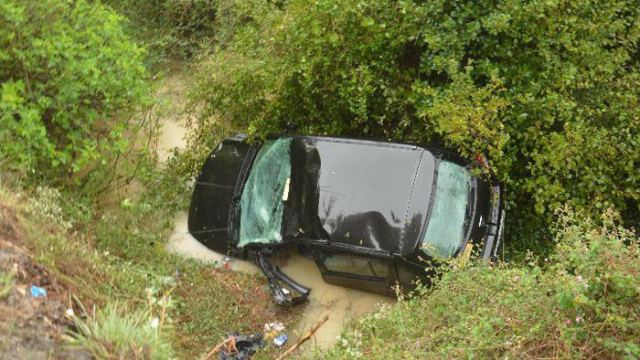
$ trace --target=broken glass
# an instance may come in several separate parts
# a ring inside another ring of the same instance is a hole
[[[435,197],[422,247],[430,256],[439,257],[451,257],[461,245],[464,239],[464,230],[466,211],[471,180],[470,173],[462,166],[447,161],[443,161],[439,164]]]
[[[289,181],[291,174],[290,153],[292,138],[281,138],[280,139],[267,141],[261,148],[257,155],[241,196],[240,207],[240,223],[238,247],[243,247],[249,244],[276,244],[282,241],[281,230],[284,206],[288,196]]]

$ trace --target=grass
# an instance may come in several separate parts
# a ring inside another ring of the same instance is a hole
[[[150,318],[148,312],[143,310],[132,312],[116,303],[112,303],[93,314],[85,314],[84,318],[73,316],[74,325],[76,329],[66,337],[69,346],[86,350],[96,359],[171,359],[174,355],[172,347],[166,336],[162,333],[163,327],[156,318]]]
[[[597,227],[567,211],[562,215],[556,235],[555,254],[541,261],[531,257],[527,263],[490,265],[480,264],[449,270],[433,289],[421,288],[415,296],[360,320],[343,336],[335,348],[317,357],[330,359],[361,358],[569,358],[638,358],[640,354],[640,251],[638,236],[616,226],[609,215],[605,216],[606,227]]]
[[[95,354],[128,352],[135,355],[141,349],[159,349],[151,351],[160,359],[171,353],[177,358],[198,358],[231,332],[251,333],[260,331],[266,322],[281,321],[291,325],[297,314],[282,311],[271,301],[266,283],[261,277],[227,271],[214,266],[168,253],[163,246],[170,232],[174,214],[181,205],[177,202],[181,197],[156,185],[153,193],[143,192],[132,196],[126,201],[116,199],[116,206],[100,210],[83,204],[71,194],[56,194],[55,189],[37,190],[33,194],[19,193],[14,189],[0,186],[0,204],[7,204],[15,209],[24,232],[23,245],[34,255],[34,259],[68,289],[86,309],[98,309],[85,317],[76,318],[76,334],[70,336],[72,346],[82,347]],[[162,319],[163,328],[169,329],[161,338],[155,339],[140,329],[153,318]],[[130,344],[121,342],[138,331],[143,337]],[[158,302],[169,297],[171,302],[160,308]]]

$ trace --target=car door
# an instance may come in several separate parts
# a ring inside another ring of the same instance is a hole
[[[393,293],[392,287],[396,282],[397,276],[392,256],[378,256],[358,254],[340,249],[335,249],[328,246],[312,247],[314,259],[320,270],[325,282],[341,286],[348,287],[360,290],[388,295]]]

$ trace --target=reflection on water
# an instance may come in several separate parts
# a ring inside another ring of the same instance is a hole
[[[377,304],[392,303],[392,298],[328,284],[323,281],[321,275],[314,262],[298,254],[293,250],[278,257],[274,262],[280,267],[283,272],[301,284],[312,289],[310,295],[308,303],[300,305],[303,309],[303,315],[297,327],[290,335],[301,335],[321,319],[324,314],[329,314],[329,320],[321,326],[308,343],[324,348],[333,344],[347,322],[375,309]],[[187,231],[187,216],[184,212],[176,218],[174,230],[167,247],[170,251],[204,261],[221,265],[225,256],[210,250],[193,238]],[[259,269],[254,265],[248,262],[232,258],[230,262],[231,270],[248,273],[260,273]]]

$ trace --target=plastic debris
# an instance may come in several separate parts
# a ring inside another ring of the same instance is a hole
[[[150,324],[151,328],[156,329],[159,327],[159,319],[158,317],[154,317],[150,322]]]
[[[228,256],[224,256],[222,260],[222,267],[226,270],[231,270],[232,266],[231,262],[231,258]]]
[[[286,329],[284,325],[280,322],[273,322],[269,323],[264,324],[264,337],[268,340],[273,339],[279,336]]]
[[[283,331],[286,329],[284,325],[280,322],[272,322],[264,325],[264,331],[265,333],[276,332],[278,333]]]
[[[219,354],[219,360],[248,360],[260,348],[264,345],[262,334],[247,335],[231,335],[228,342],[222,348]]]
[[[30,289],[31,294],[33,298],[46,297],[47,295],[46,289],[39,287],[35,285],[32,285]]]
[[[273,340],[273,344],[277,347],[280,347],[284,345],[288,341],[288,337],[286,334],[282,334],[278,336]]]

